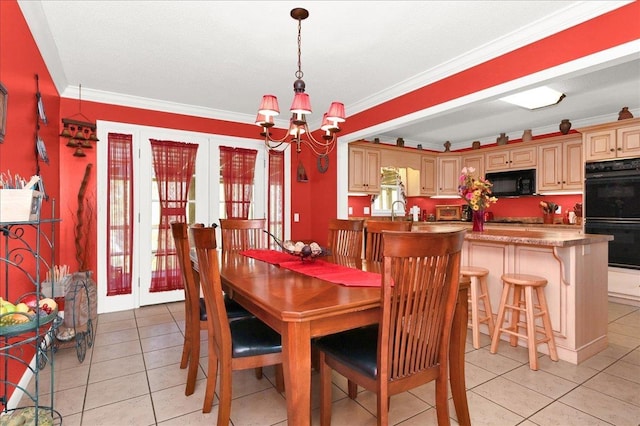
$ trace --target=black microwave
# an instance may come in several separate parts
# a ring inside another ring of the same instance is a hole
[[[534,195],[536,192],[536,169],[528,169],[526,170],[519,170],[488,173],[485,175],[486,179],[493,184],[492,188],[492,192],[495,197]]]

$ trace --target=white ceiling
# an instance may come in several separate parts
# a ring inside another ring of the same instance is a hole
[[[293,7],[305,7],[311,16],[302,23],[302,70],[314,111],[309,121],[313,128],[319,127],[319,119],[334,99],[344,102],[349,116],[437,80],[624,5],[623,1],[184,1],[49,1],[19,0],[19,4],[62,97],[76,98],[82,84],[82,99],[253,123],[262,94],[278,95],[282,118],[287,119],[297,61],[297,23],[288,14]],[[628,106],[635,116],[640,116],[640,41],[462,99],[363,131],[356,136],[392,142],[400,136],[410,145],[441,150],[444,141],[451,140],[453,149],[468,147],[475,140],[492,144],[500,131],[517,139],[527,127],[535,134],[555,132],[561,119],[568,118],[577,126],[616,120],[621,106]],[[496,100],[503,95],[544,82],[568,95],[559,105],[530,112]]]

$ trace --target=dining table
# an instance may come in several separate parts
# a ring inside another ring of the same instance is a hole
[[[221,281],[226,292],[250,312],[281,334],[282,340],[283,366],[288,425],[311,425],[311,398],[312,342],[314,338],[379,322],[381,302],[380,275],[383,263],[350,257],[328,256],[313,260],[303,260],[285,253],[272,250],[250,250],[243,252],[219,252]],[[466,395],[464,368],[464,359],[468,314],[468,299],[469,280],[462,279],[454,315],[449,354],[450,384],[457,420],[460,425],[470,425],[470,420]],[[312,272],[339,268],[332,275]],[[350,278],[348,269],[355,273]]]

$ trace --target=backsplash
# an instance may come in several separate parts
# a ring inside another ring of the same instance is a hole
[[[526,196],[510,198],[508,197],[501,198],[487,210],[493,212],[495,218],[508,217],[512,218],[519,217],[543,217],[543,213],[539,205],[540,201],[549,201],[561,206],[561,213],[558,215],[564,215],[567,210],[573,210],[574,204],[583,202],[583,195],[548,195],[546,196]],[[435,214],[435,205],[461,205],[465,203],[460,199],[434,199],[426,197],[407,197],[407,210],[414,206],[418,206],[422,210],[427,210],[427,214]],[[349,216],[360,217],[371,216],[364,213],[364,207],[371,207],[370,196],[348,196],[348,206],[352,208],[352,214]]]

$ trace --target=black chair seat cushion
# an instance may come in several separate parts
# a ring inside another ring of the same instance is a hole
[[[254,317],[250,317],[229,322],[232,341],[232,358],[258,355],[281,352],[282,348],[280,334],[275,331],[260,320]]]
[[[224,300],[227,313],[227,317],[231,320],[242,318],[252,317],[253,315],[234,300],[225,295]],[[207,321],[207,316],[205,303],[203,298],[199,298],[199,305],[200,321]]]
[[[378,325],[376,324],[321,337],[315,340],[315,345],[318,349],[335,358],[352,369],[370,377],[375,378],[377,374],[377,351]]]

